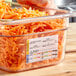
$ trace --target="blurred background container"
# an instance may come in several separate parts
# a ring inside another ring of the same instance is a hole
[[[56,5],[60,8],[62,9],[66,9],[72,11],[76,11],[76,0],[55,0]],[[76,22],[76,17],[73,17],[69,19],[71,23],[72,22]],[[71,5],[70,6],[70,7],[67,6]],[[17,0],[12,0],[15,1]],[[8,0],[8,1],[9,1],[10,0]]]

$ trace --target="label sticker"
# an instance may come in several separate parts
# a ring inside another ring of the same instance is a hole
[[[58,35],[52,35],[54,36],[49,36],[36,38],[27,40],[27,45],[26,58],[26,63],[31,63],[45,60],[55,58],[57,58],[58,54]]]

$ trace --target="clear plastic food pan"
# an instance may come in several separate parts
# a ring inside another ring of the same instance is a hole
[[[6,19],[9,17],[3,16],[7,18],[1,19],[0,20],[0,69],[10,72],[16,72],[29,70],[43,67],[53,65],[55,65],[61,62],[64,58],[66,42],[66,31],[68,28],[69,20],[68,22],[68,17],[72,16],[76,16],[76,14],[75,12],[71,12],[63,13],[59,11],[59,13],[56,9],[57,13],[56,11],[55,15],[51,16],[50,15],[46,16],[36,17],[32,18],[20,19]],[[37,9],[36,12],[38,11]]]

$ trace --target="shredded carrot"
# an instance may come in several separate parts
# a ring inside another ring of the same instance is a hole
[[[41,22],[35,22],[24,24],[14,25],[10,24],[12,25],[1,25],[0,28],[0,35],[4,35],[5,37],[1,37],[0,38],[0,68],[2,68],[6,70],[6,71],[10,71],[12,72],[16,71],[20,71],[39,67],[47,65],[51,65],[54,61],[55,64],[55,62],[59,62],[61,60],[63,52],[63,49],[64,45],[63,47],[64,37],[64,31],[53,32],[40,34],[29,35],[29,36],[16,37],[18,35],[24,35],[32,33],[42,32],[47,31],[58,29],[60,29],[64,27],[65,23],[65,19],[54,19],[50,20]],[[41,37],[51,36],[53,35],[58,35],[58,57],[53,59],[50,59],[38,62],[30,63],[27,64],[26,61],[26,54],[27,44],[26,46],[27,39],[31,39]],[[0,19],[21,19],[26,18],[26,19],[30,17],[38,17],[45,16],[49,15],[45,12],[44,12],[37,10],[29,8],[30,9],[23,8],[25,7],[21,8],[17,9],[18,8],[11,8],[10,4],[8,4],[4,2],[0,2]],[[7,37],[5,36],[9,36],[11,37]],[[15,36],[13,37],[10,36]]]

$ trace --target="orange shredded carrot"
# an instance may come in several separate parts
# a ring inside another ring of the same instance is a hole
[[[19,71],[26,70],[39,67],[44,66],[47,64],[47,65],[51,65],[54,61],[55,64],[55,62],[59,62],[61,60],[63,52],[63,49],[64,45],[63,47],[64,37],[64,31],[53,32],[40,34],[29,35],[29,36],[16,37],[18,35],[25,35],[27,34],[40,32],[53,30],[58,29],[59,29],[63,28],[65,24],[65,20],[63,19],[54,19],[50,20],[41,22],[36,22],[24,24],[14,25],[10,24],[12,25],[1,25],[0,28],[0,35],[4,35],[5,37],[1,37],[0,38],[0,68],[2,68],[6,70],[7,71],[12,71],[10,72]],[[52,35],[58,35],[58,57],[53,59],[50,59],[38,62],[30,63],[27,64],[26,61],[26,52],[27,44],[26,46],[27,39],[31,39],[41,37],[50,36]],[[49,15],[45,12],[41,12],[41,11],[29,8],[30,9],[22,8],[17,9],[17,8],[12,9],[10,5],[11,4],[8,4],[4,2],[0,2],[0,19],[21,19],[26,18],[26,19],[30,17],[38,17],[45,16]],[[11,37],[7,37],[5,36],[9,36]],[[13,37],[10,36],[15,36]]]

